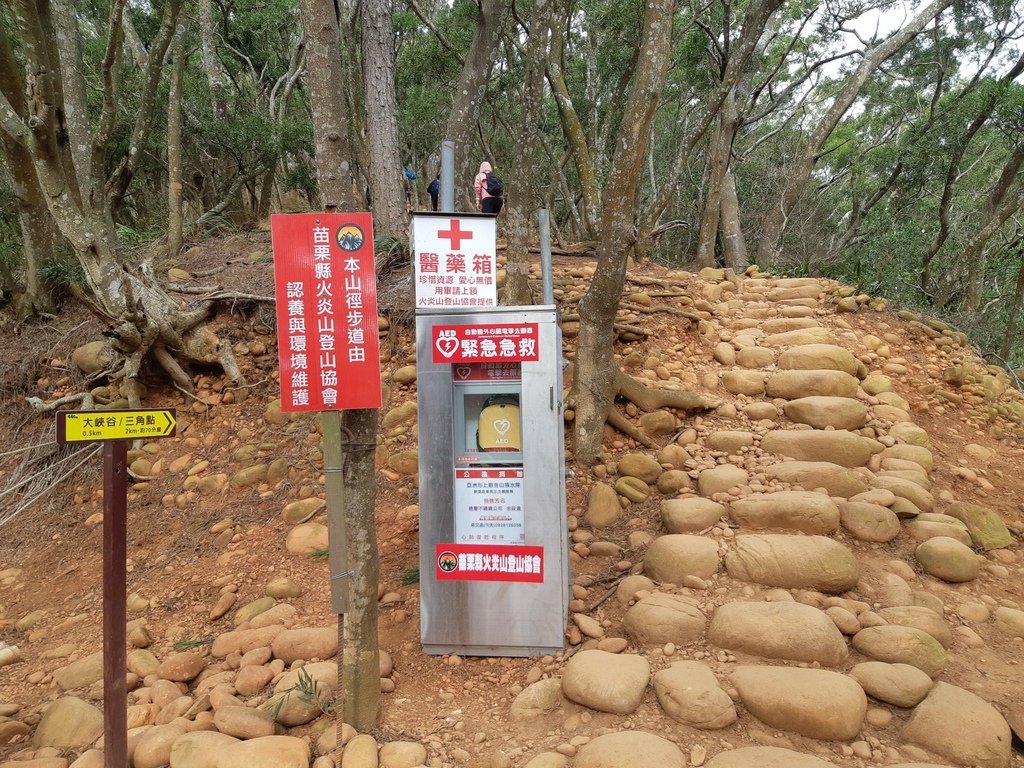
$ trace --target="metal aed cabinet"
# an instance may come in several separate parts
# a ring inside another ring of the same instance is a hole
[[[532,656],[563,651],[570,588],[565,496],[561,339],[554,306],[458,309],[451,313],[419,310],[417,314],[417,365],[419,452],[421,639],[426,653],[489,656]]]

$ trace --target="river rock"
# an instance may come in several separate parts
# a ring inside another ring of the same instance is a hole
[[[193,652],[179,652],[166,657],[157,670],[157,675],[162,679],[174,682],[189,682],[196,678],[205,667],[205,661],[200,654]]]
[[[103,678],[103,651],[98,651],[53,672],[53,677],[62,691],[88,687]]]
[[[730,394],[743,395],[754,397],[762,396],[765,391],[765,375],[762,371],[748,370],[727,370],[722,373],[722,385]]]
[[[930,472],[934,466],[934,456],[928,448],[901,443],[885,448],[880,455],[883,461],[886,459],[896,459],[912,462],[922,467],[926,472]]]
[[[328,549],[328,527],[320,523],[309,522],[296,525],[287,532],[285,545],[288,552],[301,555],[309,555],[317,551],[322,551]]]
[[[310,760],[310,747],[303,739],[289,736],[271,735],[238,742],[224,747],[216,764],[216,768],[308,768]]]
[[[337,653],[338,645],[338,631],[336,627],[323,627],[321,628],[306,628],[285,630],[276,636],[273,641],[271,647],[274,657],[283,660],[286,664],[290,664],[299,659],[308,661],[313,659],[324,660],[331,658]]]
[[[916,605],[884,607],[878,610],[878,614],[889,624],[914,627],[926,632],[936,639],[944,648],[948,648],[952,643],[953,638],[949,626],[941,614],[930,608]]]
[[[262,710],[243,706],[225,706],[216,710],[214,716],[214,724],[219,732],[241,739],[249,739],[273,735],[275,731],[275,723],[271,714]]]
[[[798,346],[812,344],[834,344],[836,340],[830,329],[822,327],[811,327],[772,334],[765,337],[760,341],[764,346],[773,347]]]
[[[761,439],[761,449],[765,452],[784,456],[803,461],[822,460],[850,468],[865,466],[874,454],[882,449],[881,444],[855,433],[843,430],[772,430]]]
[[[214,731],[195,731],[183,735],[175,741],[171,749],[170,758],[170,768],[218,768],[218,757],[227,746],[237,743],[239,739]]]
[[[875,661],[856,664],[849,674],[861,684],[867,694],[881,701],[903,708],[912,708],[922,701],[934,684],[932,680],[924,671],[912,665],[897,663],[893,664]]]
[[[897,496],[912,502],[921,512],[931,512],[934,508],[934,498],[927,490],[917,483],[902,477],[881,473],[872,479],[871,486],[875,488],[889,490]]]
[[[573,761],[572,768],[622,768],[627,765],[631,768],[684,768],[689,763],[681,750],[674,743],[652,733],[631,730],[600,735],[582,746]]]
[[[837,594],[853,589],[859,578],[859,569],[853,554],[845,546],[827,537],[774,534],[738,535],[734,548],[727,553],[725,561],[729,575],[736,579],[775,587],[812,589],[831,594]]]
[[[414,768],[426,764],[427,758],[426,748],[420,743],[408,741],[394,741],[382,745],[379,752],[379,768]]]
[[[996,627],[1010,636],[1024,638],[1024,611],[1007,607],[997,607],[993,613],[994,622]]]
[[[326,506],[326,502],[322,499],[315,497],[309,497],[309,498],[293,501],[285,505],[281,513],[281,518],[287,523],[291,525],[302,523],[308,520]]]
[[[332,700],[337,681],[337,664],[330,662],[317,662],[286,672],[274,686],[274,695],[260,707],[275,716],[277,722],[289,727],[308,723],[323,713],[325,705]],[[301,690],[313,688],[313,692]]]
[[[168,764],[173,743],[186,733],[184,726],[177,723],[149,727],[139,738],[131,755],[132,768],[160,768]]]
[[[626,477],[635,477],[649,484],[654,483],[664,470],[654,457],[644,453],[630,453],[620,457],[617,468],[619,475]]]
[[[594,528],[606,528],[614,525],[622,516],[622,508],[619,501],[618,495],[612,486],[604,483],[597,483],[590,490],[587,507],[584,518],[588,524]]]
[[[838,666],[846,661],[848,653],[845,639],[833,621],[823,612],[814,607],[795,602],[737,602],[723,604],[715,612],[708,631],[708,642],[720,647],[762,657],[818,663],[825,666]]]
[[[726,506],[705,498],[692,497],[669,499],[661,502],[661,514],[666,530],[671,534],[687,533],[700,531],[715,526],[726,512]]]
[[[270,610],[276,605],[276,600],[268,596],[263,596],[240,607],[235,613],[233,620],[234,626],[238,626],[244,623],[252,620],[261,614]]]
[[[810,755],[779,747],[757,746],[729,750],[720,753],[706,763],[706,768],[834,768],[834,764]]]
[[[978,505],[965,503],[955,503],[945,509],[945,513],[963,522],[966,526],[974,545],[986,551],[1008,547],[1012,542],[1012,537],[1004,522],[997,512],[989,508]]]
[[[840,520],[843,527],[855,538],[862,541],[877,542],[888,542],[895,538],[900,533],[901,527],[899,519],[895,513],[887,507],[871,503],[849,501],[839,505]]]
[[[653,685],[658,701],[667,715],[687,726],[700,729],[722,729],[736,721],[737,717],[732,700],[722,688],[711,669],[700,661],[677,661],[654,675]]]
[[[923,542],[933,538],[942,537],[950,538],[960,543],[965,547],[970,548],[971,544],[970,536],[963,523],[955,518],[943,514],[933,513],[920,513],[905,522],[904,527],[908,534],[916,541]],[[894,503],[893,509],[899,516],[903,516]]]
[[[595,649],[580,651],[571,658],[564,668],[562,678],[562,691],[566,698],[598,711],[624,715],[633,713],[640,705],[650,677],[650,667],[645,657],[629,654],[615,654]]]
[[[746,470],[731,464],[723,464],[710,469],[701,471],[698,477],[698,492],[705,497],[711,497],[718,493],[727,492],[735,486],[747,486],[749,481]]]
[[[59,749],[74,749],[89,746],[104,733],[104,719],[101,711],[85,701],[76,697],[67,696],[58,699],[46,708],[33,736],[32,742],[37,748],[52,747]]]
[[[915,557],[927,573],[948,582],[959,583],[973,580],[978,576],[980,569],[978,559],[973,550],[953,538],[940,536],[927,539],[915,548]]]
[[[768,397],[789,400],[815,396],[856,398],[858,387],[858,379],[843,371],[823,370],[780,370],[768,378],[765,390]]]
[[[819,429],[831,428],[844,430],[860,429],[867,422],[868,407],[858,400],[842,397],[812,396],[788,401],[783,407],[787,417],[795,422],[809,425]]]
[[[742,665],[735,668],[730,677],[742,701],[750,713],[769,726],[813,738],[827,740],[849,740],[860,732],[867,709],[867,699],[861,686],[849,676],[826,670],[780,667],[748,666]]]
[[[223,658],[233,653],[244,654],[256,648],[269,647],[276,636],[285,630],[284,625],[272,625],[265,627],[253,629],[229,631],[216,637],[211,647],[211,655],[218,658]]]
[[[834,370],[844,372],[855,377],[861,369],[861,364],[851,352],[843,347],[826,344],[811,344],[792,347],[782,352],[779,356],[776,366],[781,370]]]
[[[904,741],[924,748],[954,763],[982,768],[1009,768],[1011,753],[1011,730],[1002,715],[990,704],[969,691],[943,682],[938,682],[919,706],[914,711],[902,735]]]
[[[644,573],[656,582],[680,584],[686,576],[695,576],[706,579],[718,572],[720,564],[717,545],[713,540],[699,536],[683,534],[669,534],[657,537],[649,547],[644,558]]]
[[[738,525],[749,528],[786,528],[812,534],[823,534],[835,531],[839,523],[839,509],[829,496],[807,491],[783,491],[769,494],[755,494],[733,501],[729,508],[729,514]]]
[[[868,489],[867,482],[863,476],[857,472],[830,462],[818,461],[784,461],[767,467],[764,472],[768,477],[793,485],[798,485],[807,490],[822,488],[826,490],[830,496],[848,498]]]
[[[560,678],[549,678],[540,680],[529,685],[516,696],[511,706],[511,715],[514,720],[521,720],[542,715],[556,709],[563,702],[562,691],[562,684]]]
[[[908,664],[920,669],[933,678],[941,671],[947,661],[947,657],[942,645],[929,634],[918,628],[895,625],[883,625],[864,628],[854,636],[852,642],[855,649],[866,656],[879,661]]]
[[[654,593],[639,600],[627,611],[623,619],[624,630],[640,645],[663,645],[670,642],[680,645],[699,639],[704,633],[706,625],[706,618],[699,608],[697,601],[681,596],[675,596],[662,593]]]

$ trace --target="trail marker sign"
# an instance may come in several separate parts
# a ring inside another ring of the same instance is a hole
[[[99,441],[168,438],[174,435],[177,423],[174,409],[132,409],[128,410],[103,410],[57,411],[56,416],[56,439],[59,444]]]

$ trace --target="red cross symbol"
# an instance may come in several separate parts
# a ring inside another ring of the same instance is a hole
[[[438,239],[449,239],[452,251],[455,252],[460,252],[461,248],[461,241],[464,239],[469,240],[473,238],[473,232],[466,230],[460,230],[459,219],[451,219],[449,224],[450,228],[446,230],[438,230]]]

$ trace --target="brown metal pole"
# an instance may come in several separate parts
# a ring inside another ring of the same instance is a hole
[[[103,601],[104,744],[104,768],[124,768],[128,765],[127,752],[126,621],[126,522],[127,500],[127,440],[113,440],[104,442]]]

